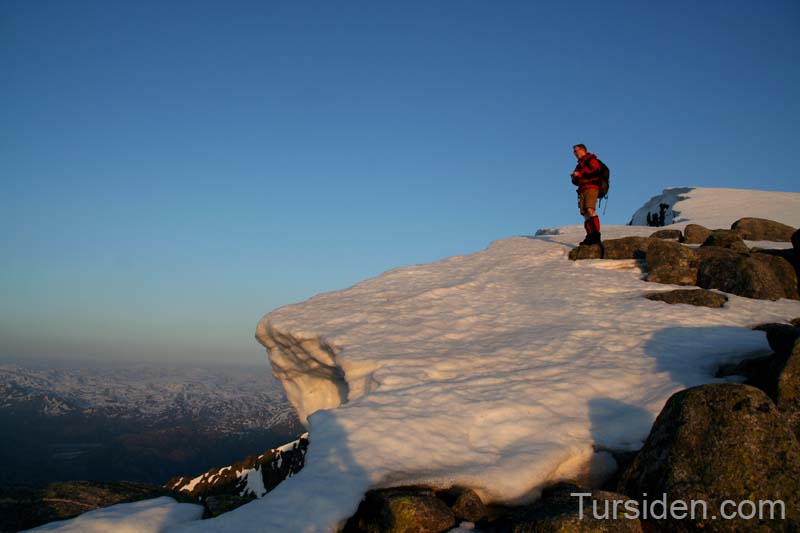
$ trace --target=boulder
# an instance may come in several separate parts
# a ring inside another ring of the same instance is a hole
[[[743,239],[753,241],[763,241],[786,242],[791,241],[795,228],[775,221],[759,218],[748,218],[740,219],[732,224],[731,229],[739,233]]]
[[[792,352],[796,341],[800,338],[800,328],[792,324],[774,323],[766,323],[752,328],[755,330],[765,332],[771,349],[775,352],[782,355],[787,355]]]
[[[697,281],[696,255],[693,250],[678,243],[654,238],[647,249],[646,262],[648,274],[647,281],[660,283],[680,285],[694,285]]]
[[[603,247],[600,245],[579,245],[579,246],[571,250],[568,255],[569,259],[575,261],[575,260],[594,259],[601,259],[603,256]]]
[[[436,492],[435,495],[445,503],[453,512],[457,521],[477,522],[486,516],[487,510],[477,493],[471,489],[458,487],[453,487],[446,490]]]
[[[782,257],[768,254],[753,254],[752,258],[771,270],[776,279],[783,289],[785,298],[797,300],[800,299],[800,286],[798,283],[798,273],[794,266],[789,261]]]
[[[603,242],[603,259],[644,259],[648,249],[655,239],[640,237],[624,237],[617,239],[610,239]]]
[[[666,229],[654,232],[650,237],[651,238],[663,239],[668,240],[675,240],[682,243],[684,239],[681,231],[676,229]]]
[[[619,491],[634,499],[660,499],[664,494],[668,502],[697,500],[707,502],[709,512],[705,520],[701,513],[690,519],[677,520],[670,516],[656,522],[659,530],[683,531],[795,531],[800,525],[800,445],[771,400],[761,391],[752,386],[730,383],[718,383],[695,387],[673,394],[660,413],[642,449],[620,479]],[[781,500],[785,503],[786,520],[751,519],[712,520],[724,500],[742,501]]]
[[[800,229],[799,229],[793,233],[791,237],[791,240],[796,257],[800,257]]]
[[[731,230],[715,230],[703,241],[702,245],[703,247],[712,246],[729,249],[739,252],[748,252],[749,249],[742,239],[738,232]]]
[[[777,397],[776,399],[777,407],[784,417],[790,428],[798,439],[800,439],[800,341],[795,343],[792,353],[787,357],[780,371],[777,384]]]
[[[697,224],[688,224],[684,229],[684,242],[687,244],[702,244],[708,237],[713,232],[709,229]]]
[[[435,533],[446,531],[456,525],[454,513],[444,502],[435,496],[433,490],[422,487],[398,487],[368,491],[355,514],[348,521],[342,533],[404,533],[408,532]]]
[[[678,289],[673,291],[650,293],[644,296],[651,300],[664,302],[670,304],[684,304],[714,308],[721,308],[728,300],[728,298],[718,293],[703,289]]]
[[[749,256],[713,247],[712,251],[698,253],[699,265],[697,286],[707,289],[716,289],[741,296],[758,299],[775,300],[782,298],[799,299],[797,288],[797,276],[792,266],[782,258],[761,254]]]
[[[630,499],[621,494],[584,488],[574,484],[564,482],[545,489],[540,500],[531,505],[500,510],[493,521],[478,524],[481,531],[524,533],[530,532],[543,533],[624,532],[637,533],[642,531],[641,521],[636,517],[627,517],[623,504]],[[572,494],[583,494],[587,496],[572,496]],[[615,506],[617,511],[614,519]]]

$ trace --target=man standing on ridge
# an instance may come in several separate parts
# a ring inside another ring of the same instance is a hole
[[[578,160],[576,167],[571,176],[573,184],[578,186],[578,201],[580,212],[585,218],[584,225],[587,235],[581,245],[601,244],[600,221],[596,213],[596,208],[600,187],[600,181],[601,165],[594,153],[588,153],[585,145],[578,144],[573,146],[573,152]]]

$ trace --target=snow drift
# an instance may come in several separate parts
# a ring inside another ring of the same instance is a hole
[[[747,216],[766,218],[795,227],[800,227],[800,193],[790,192],[777,192],[720,188],[696,188],[682,187],[665,189],[661,194],[653,197],[633,215],[630,224],[636,226],[647,226],[647,215],[659,214],[661,204],[665,204],[665,225],[695,223],[714,229],[722,228],[728,229],[732,223],[741,218]]]

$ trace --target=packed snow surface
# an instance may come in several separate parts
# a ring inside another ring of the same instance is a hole
[[[535,499],[544,485],[569,477],[596,484],[616,467],[607,449],[638,449],[669,395],[686,387],[717,381],[712,375],[719,364],[770,352],[763,333],[747,329],[753,325],[800,316],[800,301],[768,302],[732,296],[723,309],[664,304],[641,298],[646,292],[671,290],[676,287],[643,282],[641,268],[633,261],[568,261],[567,254],[584,235],[581,224],[537,237],[516,237],[493,242],[485,251],[390,271],[345,290],[321,295],[267,314],[258,325],[257,336],[269,349],[273,370],[311,432],[305,468],[264,498],[215,519],[186,525],[190,531],[332,531],[353,513],[367,488],[412,483],[446,486],[457,484],[475,488],[485,501],[519,502]],[[681,220],[723,229],[742,216],[755,216],[800,226],[800,194],[718,189],[665,190]],[[653,227],[604,226],[604,238],[651,234]]]
[[[200,519],[203,513],[203,507],[199,505],[183,503],[177,503],[174,499],[167,497],[153,499],[123,504],[119,504],[87,512],[73,519],[62,521],[53,522],[28,531],[41,531],[67,533],[155,533],[164,531],[179,524]]]

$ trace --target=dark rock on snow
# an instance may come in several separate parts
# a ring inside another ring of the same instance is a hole
[[[599,259],[603,258],[603,249],[601,245],[580,245],[569,252],[568,256],[570,260]]]
[[[698,224],[688,224],[684,229],[684,242],[687,244],[701,244],[711,235],[712,231]]]
[[[764,241],[787,242],[791,241],[795,228],[778,222],[766,219],[746,217],[739,220],[732,224],[731,229],[739,233],[743,239],[754,241]]]
[[[714,308],[721,308],[729,300],[726,296],[704,289],[679,289],[671,291],[651,293],[644,296],[651,300],[664,302],[670,304],[684,304]]]
[[[524,533],[533,532],[542,533],[623,532],[637,533],[642,531],[641,521],[636,518],[626,518],[624,506],[617,504],[617,518],[613,519],[614,501],[624,502],[630,499],[623,495],[604,491],[587,489],[571,483],[560,483],[543,490],[541,499],[528,506],[496,509],[492,520],[478,524],[480,531]],[[582,498],[570,495],[573,493],[592,494]],[[580,504],[583,503],[583,515],[581,519]]]
[[[653,282],[680,285],[694,285],[697,281],[696,257],[693,250],[678,243],[658,239],[654,239],[647,250],[646,260],[648,275],[647,280]]]
[[[85,512],[117,504],[168,496],[180,502],[197,503],[192,497],[157,486],[142,483],[124,482],[70,481],[53,483],[44,487],[0,486],[0,531],[16,531],[32,528],[50,522],[72,518]]]
[[[644,494],[657,498],[665,493],[669,502],[677,500],[704,500],[709,506],[708,518],[658,521],[658,527],[672,531],[795,531],[800,525],[800,445],[786,425],[772,401],[761,391],[751,386],[729,383],[718,383],[691,388],[677,393],[671,397],[658,417],[643,447],[630,467],[621,477],[619,490],[632,498],[642,500]],[[781,500],[785,503],[786,519],[782,520],[715,520],[711,519],[724,500]]]
[[[698,250],[699,260],[697,286],[708,289],[716,289],[745,297],[769,300],[776,300],[781,298],[800,299],[797,288],[797,276],[792,266],[782,258],[763,254],[743,255],[722,252],[721,249],[715,249],[713,253],[701,252],[702,248]]]
[[[254,500],[255,496],[251,495],[245,496],[240,496],[233,494],[226,494],[224,495],[220,495],[208,496],[204,501],[207,510],[207,514],[211,517],[215,517],[233,510]]]
[[[775,323],[768,323],[753,327],[754,330],[765,332],[771,349],[778,354],[787,355],[792,352],[796,341],[800,338],[800,327],[791,324]]]
[[[663,239],[668,240],[675,240],[679,242],[683,242],[684,238],[682,232],[676,229],[666,229],[654,232],[650,237],[651,238]]]
[[[706,238],[702,244],[703,247],[714,246],[733,250],[739,252],[748,252],[749,249],[738,232],[731,230],[715,230]]]
[[[421,487],[398,487],[368,491],[355,514],[348,521],[343,531],[347,533],[388,533],[425,532],[436,533],[448,530],[456,525],[454,513],[443,501],[436,497],[432,489]]]

